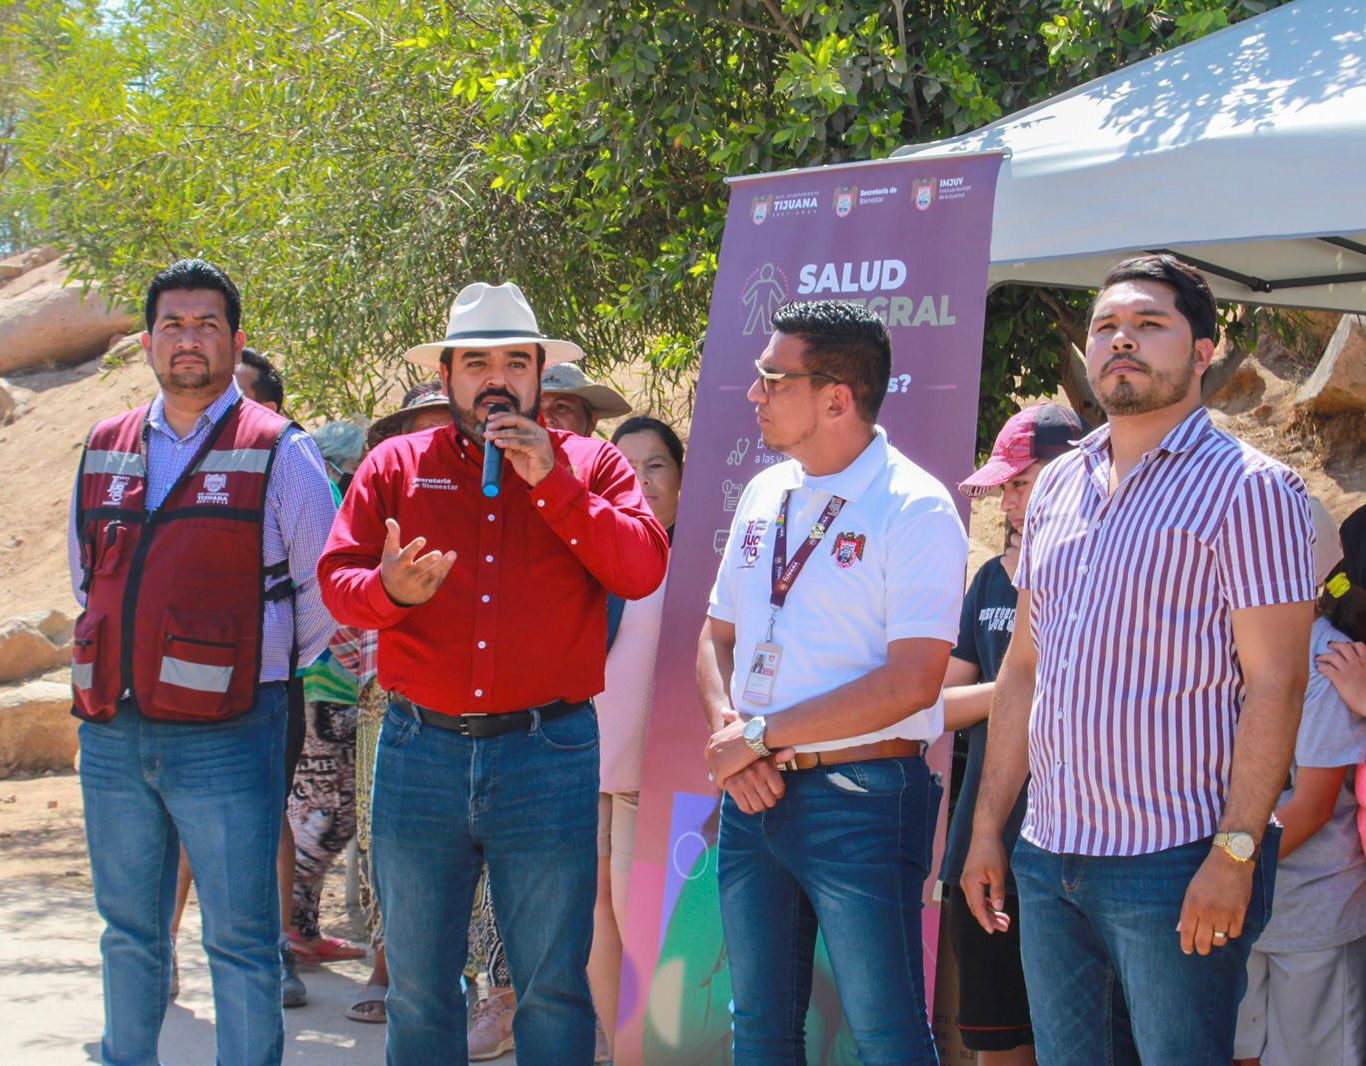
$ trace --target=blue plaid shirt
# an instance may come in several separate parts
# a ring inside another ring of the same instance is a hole
[[[321,654],[337,626],[322,603],[316,568],[336,512],[329,478],[318,448],[305,432],[290,428],[281,442],[268,481],[264,522],[264,557],[267,567],[287,559],[296,591],[294,599],[265,604],[261,681],[278,681],[287,679],[289,655],[297,633],[300,666],[310,664]],[[181,439],[164,419],[164,399],[159,392],[148,413],[147,499],[150,510],[157,509],[201,447],[211,429],[243,394],[234,380],[225,392],[205,410],[190,432]],[[84,606],[84,575],[75,520],[77,497],[73,495],[68,541],[70,571],[77,600]]]

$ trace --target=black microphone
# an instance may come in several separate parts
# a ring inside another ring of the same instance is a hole
[[[502,448],[485,439],[482,479],[482,494],[491,498],[499,495],[503,470],[504,453]],[[490,405],[485,425],[487,430],[487,422],[494,414],[511,412],[511,408],[506,404],[501,402]]]

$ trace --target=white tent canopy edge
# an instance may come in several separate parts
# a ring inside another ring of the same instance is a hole
[[[1115,260],[1145,250],[1171,250],[1204,269],[1217,298],[1251,303],[1366,313],[1366,0],[1300,0],[1114,73],[957,138],[900,149],[893,158],[922,158],[1001,152],[1007,157],[997,186],[989,282],[1094,288]]]

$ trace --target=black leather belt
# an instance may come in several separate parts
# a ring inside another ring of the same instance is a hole
[[[394,703],[409,712],[424,726],[455,732],[467,737],[480,738],[495,736],[517,731],[529,731],[535,722],[552,720],[563,717],[589,706],[588,702],[568,702],[560,700],[538,707],[525,710],[500,713],[472,713],[453,715],[437,712],[413,703],[406,698],[396,694],[392,696]]]

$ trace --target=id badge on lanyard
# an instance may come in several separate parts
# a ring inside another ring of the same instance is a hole
[[[790,490],[785,492],[775,527],[775,542],[771,582],[770,604],[772,609],[765,639],[757,643],[749,660],[743,695],[745,702],[765,707],[771,703],[783,652],[781,645],[774,640],[774,628],[778,613],[784,605],[788,594],[814,550],[819,544],[846,502],[843,498],[833,496],[790,561],[786,558],[786,529]]]

